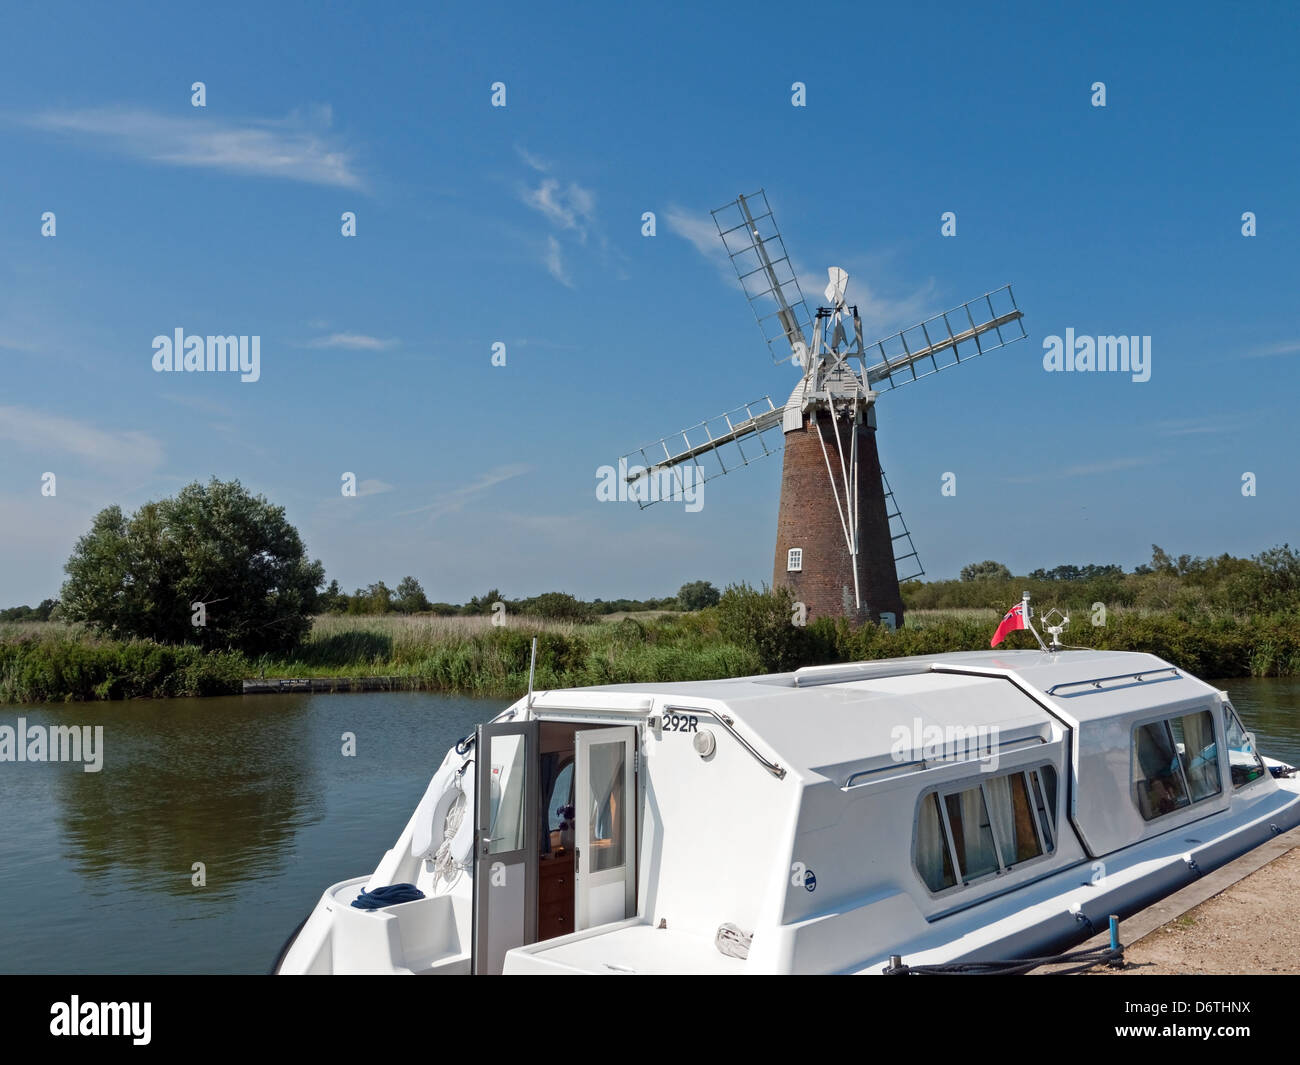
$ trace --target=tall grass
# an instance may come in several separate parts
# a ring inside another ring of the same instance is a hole
[[[55,622],[0,624],[0,702],[151,697],[239,693],[244,678],[387,676],[399,687],[510,697],[526,690],[531,638],[538,636],[537,687],[544,688],[699,680],[754,674],[803,665],[966,650],[984,650],[1002,612],[984,607],[912,610],[898,632],[823,619],[801,629],[790,625],[784,604],[768,604],[751,592],[745,600],[746,625],[727,615],[728,603],[692,614],[638,615],[586,624],[511,617],[498,627],[490,617],[383,616],[371,617],[325,616],[317,618],[308,639],[292,654],[249,661],[234,651],[205,654],[197,648],[100,639],[78,627]],[[1135,608],[1109,611],[1105,627],[1093,627],[1087,614],[1077,617],[1063,639],[1072,646],[1148,651],[1203,677],[1300,675],[1300,618],[1293,614],[1251,619],[1220,616],[1192,619]],[[1016,631],[1003,647],[1036,647],[1031,635]]]

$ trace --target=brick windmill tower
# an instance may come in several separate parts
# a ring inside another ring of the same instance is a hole
[[[900,625],[904,617],[899,582],[923,575],[918,556],[879,462],[875,407],[879,395],[1027,336],[1009,284],[870,345],[864,345],[858,308],[846,302],[847,272],[831,266],[824,305],[811,317],[763,190],[712,212],[716,226],[776,363],[792,363],[802,374],[786,402],[778,407],[769,396],[641,448],[619,461],[630,495],[644,507],[661,499],[682,498],[692,487],[785,447],[772,585],[790,587],[809,617],[846,617],[853,621]]]

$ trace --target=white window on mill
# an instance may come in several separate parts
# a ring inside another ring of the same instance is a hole
[[[790,548],[788,552],[787,563],[787,572],[798,572],[802,570],[802,548]]]

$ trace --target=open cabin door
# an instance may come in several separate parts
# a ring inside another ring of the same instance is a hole
[[[506,951],[536,941],[539,837],[538,769],[539,761],[539,730],[537,721],[480,725],[477,731],[472,972],[476,974],[501,974]]]
[[[577,856],[575,874],[575,931],[633,917],[636,905],[636,728],[622,726],[575,732],[575,819]]]

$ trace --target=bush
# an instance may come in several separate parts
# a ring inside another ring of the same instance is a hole
[[[737,585],[729,585],[723,593],[717,607],[719,632],[725,640],[755,652],[763,672],[784,672],[809,663],[812,648],[806,630],[794,623],[795,606],[792,591],[785,586],[759,591],[744,583]]]
[[[230,652],[205,652],[194,646],[167,646],[148,641],[90,643],[65,637],[56,639],[22,640],[0,643],[0,702],[72,701],[238,694],[249,667],[243,655]]]
[[[720,599],[720,594],[710,581],[695,581],[683,585],[677,595],[677,602],[680,609],[684,611],[696,611],[707,607],[716,605]]]
[[[549,619],[585,623],[594,620],[595,613],[592,606],[567,593],[549,592],[525,600],[518,606],[523,614]]]

